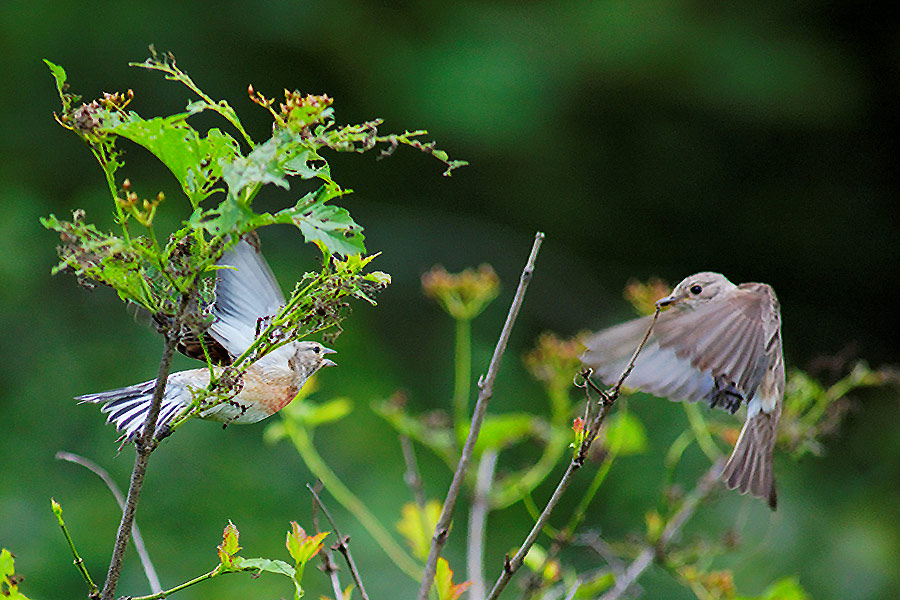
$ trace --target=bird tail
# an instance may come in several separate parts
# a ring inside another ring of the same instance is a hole
[[[733,451],[723,470],[721,478],[729,489],[736,489],[741,493],[747,493],[766,500],[773,511],[776,507],[777,499],[773,468],[773,451],[776,435],[777,415],[772,413],[758,412],[746,421]]]
[[[108,414],[107,423],[115,423],[117,430],[124,432],[122,438],[126,441],[133,441],[141,432],[149,412],[153,396],[156,380],[152,380],[120,389],[104,392],[89,394],[76,397],[81,403],[87,403],[104,404],[101,408],[102,413]],[[176,394],[170,394],[171,386],[168,386],[164,395],[157,421],[156,432],[157,438],[172,419],[184,406],[184,402],[179,402]]]

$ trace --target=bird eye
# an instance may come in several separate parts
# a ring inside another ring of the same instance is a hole
[[[320,347],[318,346],[314,346],[313,348],[313,352],[317,354],[320,352]]]
[[[699,295],[702,291],[702,287],[696,284],[692,286],[691,285],[690,292],[695,295]]]

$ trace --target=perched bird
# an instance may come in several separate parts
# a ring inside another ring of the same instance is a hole
[[[626,386],[676,401],[703,401],[734,413],[742,404],[747,403],[747,418],[734,449],[720,476],[728,487],[765,499],[774,511],[777,504],[772,462],[777,424],[781,413],[785,382],[779,304],[771,287],[760,283],[733,284],[720,273],[702,272],[688,277],[678,284],[672,294],[655,302],[658,307],[670,307],[661,313],[645,346],[636,360],[634,369],[625,381]],[[582,362],[607,384],[617,382],[649,327],[652,317],[642,317],[599,332],[588,339]]]
[[[215,286],[215,298],[211,311],[213,320],[208,330],[202,334],[213,364],[227,365],[249,348],[265,320],[275,315],[285,303],[281,290],[257,246],[245,237],[220,257]],[[312,341],[292,341],[260,358],[247,369],[237,384],[238,393],[232,398],[200,413],[199,418],[227,423],[255,423],[273,414],[291,402],[308,378],[321,368],[336,364],[325,356],[335,351]],[[149,411],[156,380],[151,380],[120,389],[76,397],[83,403],[105,403],[101,409],[123,434],[124,440],[133,441],[141,432]],[[157,438],[166,432],[169,422],[191,402],[193,390],[201,390],[209,384],[210,375],[208,367],[169,374],[156,426]],[[191,335],[179,342],[179,350],[194,358],[205,359],[197,335]],[[217,375],[222,372],[222,367],[214,367]]]

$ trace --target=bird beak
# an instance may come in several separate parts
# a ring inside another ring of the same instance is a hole
[[[322,367],[326,367],[337,366],[335,362],[325,357],[322,362]],[[337,353],[332,349],[323,346],[321,349],[321,353],[324,355]]]
[[[677,297],[673,294],[660,299],[655,303],[658,308],[666,307],[670,305],[676,301]]]

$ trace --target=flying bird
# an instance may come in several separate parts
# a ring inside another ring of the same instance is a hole
[[[215,287],[215,298],[211,310],[213,320],[207,331],[201,334],[208,353],[205,353],[197,335],[186,336],[179,340],[178,349],[190,357],[204,360],[207,355],[214,364],[227,365],[248,349],[256,338],[260,324],[277,314],[285,303],[284,297],[270,269],[255,243],[244,237],[219,259]],[[325,356],[335,352],[315,341],[292,341],[261,357],[247,368],[238,384],[239,393],[228,400],[200,412],[199,418],[226,423],[255,423],[279,411],[292,401],[308,378],[321,368],[336,364]],[[141,432],[149,412],[156,379],[119,389],[75,397],[82,402],[103,404],[101,411],[108,414],[107,422],[114,423],[126,441],[133,441]],[[193,391],[204,389],[210,382],[210,371],[206,367],[169,374],[155,431],[157,437],[164,435],[171,420],[190,404]],[[214,367],[216,375],[222,373],[222,366]]]
[[[657,301],[657,307],[668,307],[659,317],[625,384],[630,387],[675,401],[703,401],[733,413],[746,403],[747,417],[734,449],[720,476],[727,487],[765,499],[774,511],[777,503],[773,466],[773,451],[785,387],[785,373],[782,350],[780,309],[773,288],[763,283],[734,284],[719,273],[704,272],[689,276],[678,284],[672,294]],[[588,339],[583,361],[605,384],[612,384],[620,377],[650,325],[652,317],[641,317],[599,332]]]

